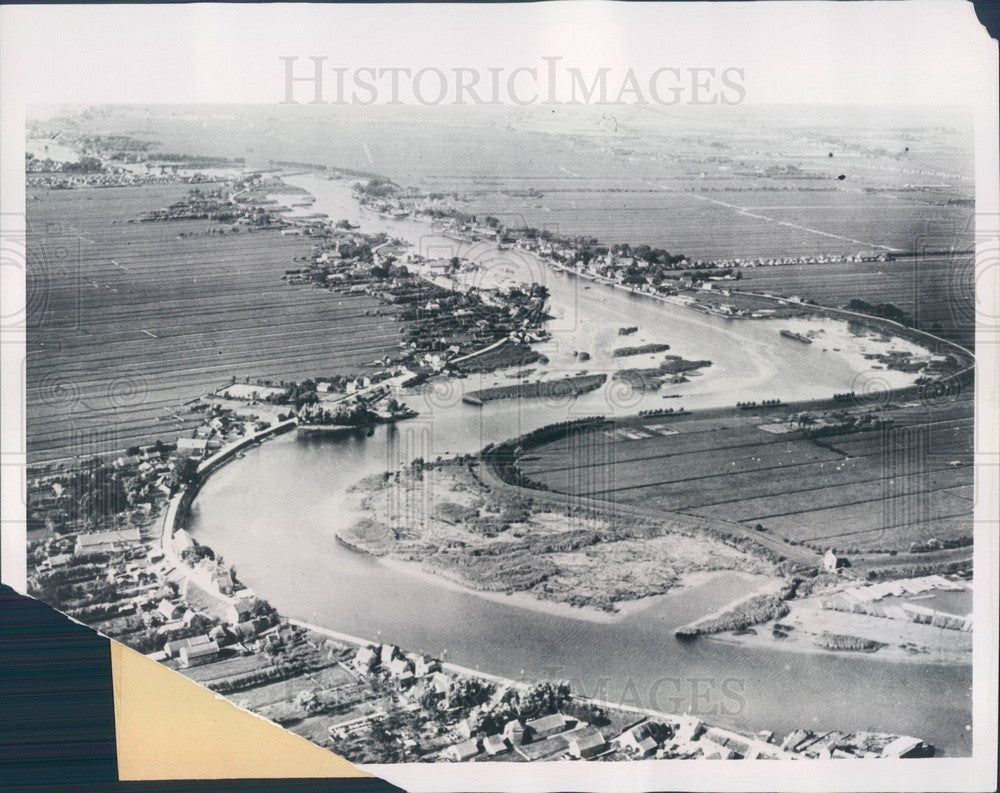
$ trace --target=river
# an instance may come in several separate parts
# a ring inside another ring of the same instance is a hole
[[[608,624],[572,618],[487,599],[392,568],[337,544],[334,532],[354,517],[343,511],[346,489],[361,477],[405,464],[414,458],[468,452],[566,417],[621,413],[666,406],[694,409],[772,398],[803,399],[856,389],[872,375],[861,353],[878,347],[874,340],[852,338],[841,322],[807,323],[822,333],[811,346],[780,337],[777,330],[795,323],[727,320],[553,272],[521,253],[479,251],[489,277],[519,270],[545,283],[551,292],[553,338],[538,348],[551,358],[548,373],[611,371],[622,363],[609,354],[613,346],[667,342],[674,354],[713,361],[703,375],[667,389],[683,396],[665,401],[662,393],[632,393],[613,384],[573,401],[500,401],[478,408],[460,402],[463,391],[497,382],[514,382],[500,375],[441,381],[405,400],[421,413],[417,419],[346,437],[279,436],[215,473],[205,484],[194,504],[192,528],[198,540],[213,547],[237,567],[240,579],[289,617],[439,655],[455,663],[514,678],[566,677],[585,695],[671,711],[691,710],[729,726],[785,732],[798,727],[880,730],[918,735],[952,756],[970,752],[971,668],[894,663],[848,657],[760,651],[709,641],[679,642],[672,630],[746,592],[751,585],[744,576],[730,573],[657,601],[650,607]],[[384,230],[425,250],[434,245],[446,256],[448,242],[417,221],[385,219],[357,209],[347,183],[306,174],[288,179],[316,196],[314,211],[360,223],[365,231]],[[897,386],[903,374],[880,371],[876,377]],[[639,326],[636,335],[617,337],[621,325]],[[582,364],[572,352],[587,351],[593,358]],[[643,358],[628,358],[626,366],[643,366]]]

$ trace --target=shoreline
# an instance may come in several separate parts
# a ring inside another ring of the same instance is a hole
[[[855,657],[895,664],[926,664],[956,667],[972,665],[972,634],[909,621],[864,615],[822,608],[824,594],[787,601],[791,611],[783,617],[753,626],[754,633],[735,634],[731,631],[701,636],[697,639],[713,640],[754,650],[780,650],[816,656]],[[884,645],[874,652],[829,650],[814,643],[814,639],[824,633],[855,636],[880,642]],[[774,638],[772,631],[776,623],[789,627],[784,638]]]
[[[561,618],[599,624],[614,624],[622,622],[671,598],[707,584],[722,576],[735,576],[751,578],[769,578],[757,574],[734,570],[696,571],[682,575],[680,583],[666,592],[634,600],[617,603],[618,611],[609,612],[590,606],[574,606],[563,602],[538,598],[526,591],[509,593],[475,589],[446,575],[424,569],[421,563],[389,556],[373,557],[380,564],[433,585],[475,596],[493,602]]]
[[[891,644],[874,652],[854,651],[836,651],[817,646],[812,641],[813,634],[800,634],[796,640],[790,640],[794,634],[790,634],[786,639],[776,640],[770,637],[770,625],[752,626],[759,631],[756,635],[735,635],[731,632],[699,636],[697,640],[703,640],[738,646],[751,650],[780,651],[806,655],[846,658],[855,657],[861,659],[893,664],[918,664],[951,667],[971,666],[972,662],[971,651],[966,658],[957,652],[934,654],[912,654],[896,645]]]

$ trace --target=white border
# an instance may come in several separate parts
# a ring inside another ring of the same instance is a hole
[[[108,6],[5,6],[0,9],[0,204],[4,249],[24,228],[24,107],[26,103],[175,103],[274,102],[281,97],[278,55],[327,55],[342,65],[424,66],[451,52],[445,66],[514,66],[558,53],[584,68],[628,61],[637,68],[737,65],[747,68],[748,102],[963,103],[975,105],[978,262],[985,267],[977,295],[984,316],[1000,317],[996,235],[1000,219],[998,180],[997,50],[966,3],[913,1],[896,3],[608,4],[573,2],[523,5],[359,6],[258,5]],[[997,359],[1000,337],[996,328],[983,328],[978,340],[976,509],[973,757],[898,761],[818,761],[735,764],[691,761],[648,761],[640,763],[431,764],[366,767],[394,783],[411,790],[817,790],[990,790],[996,787],[998,504],[1000,373]],[[2,329],[2,529],[0,543],[3,580],[22,592],[25,588],[24,521],[24,336],[6,325]],[[23,286],[7,267],[0,296],[4,319],[24,300]]]

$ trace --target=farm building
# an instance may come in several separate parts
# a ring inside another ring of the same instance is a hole
[[[361,647],[358,651],[353,660],[354,667],[359,671],[368,673],[378,662],[378,657],[374,649],[370,647]]]
[[[451,746],[445,752],[449,759],[457,761],[463,761],[468,760],[476,756],[480,753],[479,742],[475,739],[471,739]]]
[[[616,740],[620,749],[630,756],[640,759],[651,756],[657,750],[657,743],[651,736],[648,724],[643,723],[623,732]]]
[[[182,648],[193,647],[204,644],[207,644],[211,641],[207,635],[199,636],[176,640],[165,643],[163,650],[168,658],[172,658],[177,656]]]
[[[219,655],[219,647],[213,640],[206,643],[194,646],[190,646],[181,648],[179,655],[181,666],[186,668],[211,662]]]
[[[606,746],[606,740],[598,729],[588,725],[573,731],[565,736],[569,743],[569,752],[571,756],[580,759],[587,759],[593,757],[603,751]]]
[[[494,755],[507,750],[508,748],[505,738],[500,735],[492,735],[484,738],[484,750],[490,755]]]
[[[207,439],[201,438],[178,438],[177,443],[177,451],[180,455],[196,459],[204,457],[208,443]]]
[[[141,536],[137,528],[117,531],[113,530],[79,534],[76,540],[74,555],[81,555],[113,551],[131,543],[140,542]]]
[[[524,724],[518,719],[514,719],[507,722],[503,730],[503,734],[510,742],[514,746],[520,745],[524,742],[526,729]]]
[[[556,733],[563,731],[567,726],[566,718],[560,713],[552,714],[526,722],[526,730],[533,740],[547,737]]]

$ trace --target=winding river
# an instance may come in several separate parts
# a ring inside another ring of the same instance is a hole
[[[418,418],[358,435],[307,438],[291,434],[275,438],[212,475],[194,502],[192,530],[236,566],[241,579],[289,617],[447,657],[448,661],[513,678],[569,678],[582,694],[675,712],[689,709],[723,725],[786,732],[798,727],[883,730],[921,736],[951,756],[970,752],[971,669],[967,666],[939,666],[744,648],[713,641],[679,642],[672,630],[748,591],[752,583],[738,574],[725,574],[654,602],[650,607],[612,622],[596,622],[525,608],[436,583],[347,550],[334,540],[336,529],[355,518],[343,511],[345,490],[359,478],[424,457],[466,452],[570,416],[629,414],[652,407],[706,408],[768,398],[805,399],[876,386],[907,383],[904,373],[870,371],[861,353],[878,349],[878,341],[851,337],[843,323],[828,321],[768,322],[727,320],[551,271],[520,253],[481,251],[484,278],[533,277],[551,289],[552,339],[537,348],[549,357],[548,374],[612,371],[616,366],[647,366],[642,357],[615,360],[609,352],[616,346],[655,342],[670,343],[671,353],[714,362],[701,376],[652,394],[632,393],[613,384],[573,401],[499,401],[479,408],[461,403],[464,390],[513,381],[502,374],[443,381],[405,400],[421,413]],[[287,179],[316,196],[315,210],[411,241],[418,248],[438,238],[417,221],[385,219],[359,210],[346,183],[305,174]],[[811,346],[780,337],[777,330],[798,325],[821,332]],[[638,325],[637,334],[618,338],[618,327]],[[593,356],[583,364],[575,354],[582,350]]]

